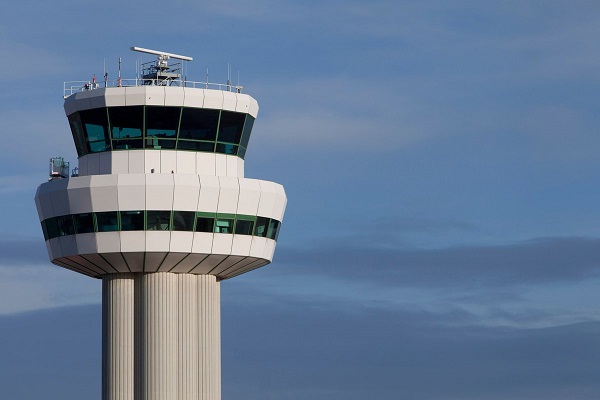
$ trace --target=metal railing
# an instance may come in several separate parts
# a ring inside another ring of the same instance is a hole
[[[242,92],[243,86],[229,84],[225,84],[206,82],[200,82],[184,80],[167,79],[163,80],[153,79],[145,79],[135,78],[133,79],[124,79],[101,81],[72,81],[64,82],[63,87],[63,97],[66,98],[78,92],[94,90],[101,88],[127,87],[148,86],[169,86],[195,88],[211,89],[225,91],[240,93]]]

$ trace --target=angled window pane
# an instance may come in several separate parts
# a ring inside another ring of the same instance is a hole
[[[222,111],[219,126],[218,138],[217,141],[231,143],[239,145],[244,125],[245,115],[247,114],[228,111]]]
[[[177,143],[177,148],[184,150],[190,150],[206,152],[214,152],[215,142],[205,142],[197,141],[183,140],[179,139]]]
[[[193,231],[195,215],[195,212],[191,211],[173,211],[173,230],[178,231]]]
[[[235,219],[221,218],[217,218],[215,225],[214,232],[217,233],[221,233],[232,234],[233,232],[234,223]]]
[[[94,232],[93,213],[83,213],[81,214],[74,215],[75,229],[77,234],[84,233],[89,233]]]
[[[183,108],[179,136],[180,139],[189,139],[215,141],[216,139],[217,129],[219,118],[219,110],[188,108]]]
[[[111,211],[107,212],[97,212],[96,215],[97,228],[98,232],[118,231],[118,216],[116,211]]]
[[[87,143],[78,111],[68,117],[69,123],[76,148],[79,157],[86,155],[89,151],[87,145]]]
[[[248,147],[248,145],[253,125],[255,120],[256,119],[249,115],[247,115],[245,121],[242,136],[240,146],[246,148]]]
[[[121,231],[127,231],[144,230],[144,211],[120,211],[121,223]]]
[[[254,235],[257,236],[262,237],[266,237],[268,229],[269,219],[264,217],[257,217],[255,226]]]
[[[269,225],[268,229],[267,236],[270,239],[277,240],[280,223],[280,222],[274,219],[271,219]]]
[[[216,148],[216,152],[218,153],[232,155],[237,155],[238,147],[238,146],[230,144],[227,144],[217,143]]]
[[[43,229],[45,232],[47,236],[46,240],[58,237],[59,235],[59,230],[56,217],[54,218],[47,219],[42,222]]]
[[[96,109],[85,110],[79,112],[82,125],[84,129],[84,134],[88,143],[90,152],[96,152],[107,151],[111,149],[108,132],[108,121],[106,112],[106,108],[98,108]]]
[[[212,233],[213,231],[214,224],[215,218],[211,217],[197,216],[196,223],[196,232],[208,232]]]
[[[147,217],[146,230],[165,231],[169,230],[170,224],[171,211],[147,211]]]
[[[236,220],[235,230],[235,234],[248,235],[252,235],[253,233],[254,225],[254,221],[237,219],[239,220]]]
[[[181,112],[181,107],[169,107],[147,106],[145,114],[146,116],[146,138],[174,138],[175,140]]]
[[[118,149],[142,148],[142,142],[143,110],[143,106],[131,106],[127,107],[108,107],[111,130],[111,136],[113,140],[113,148]]]
[[[57,217],[57,221],[59,233],[60,237],[61,236],[73,235],[75,232],[73,221],[73,219],[71,215],[64,215],[66,216],[61,216]]]

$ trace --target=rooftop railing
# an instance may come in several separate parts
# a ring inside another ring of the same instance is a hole
[[[148,86],[170,86],[219,90],[240,93],[242,92],[243,86],[228,84],[223,84],[207,82],[200,82],[176,79],[167,79],[163,80],[155,79],[143,79],[135,78],[133,79],[124,79],[100,81],[91,80],[89,81],[72,81],[64,82],[63,91],[63,97],[66,98],[78,92],[94,90],[101,88],[125,87]]]

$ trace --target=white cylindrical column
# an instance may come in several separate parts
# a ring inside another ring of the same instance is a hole
[[[134,400],[134,285],[133,274],[112,274],[102,276],[102,293],[103,297],[102,308],[103,343],[102,362],[102,400]]]
[[[199,362],[199,351],[201,344],[199,340],[198,309],[198,286],[196,281],[197,276],[189,274],[177,274],[179,301],[178,314],[179,321],[178,344],[178,386],[179,400],[196,400],[200,399],[199,394],[198,366]]]
[[[220,285],[215,276],[207,275],[196,275],[198,291],[198,315],[199,347],[199,366],[198,371],[199,377],[200,395],[199,399],[206,400],[221,400],[221,354],[220,331]]]

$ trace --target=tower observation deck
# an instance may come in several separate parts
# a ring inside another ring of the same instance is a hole
[[[182,62],[191,61],[190,57],[140,48],[131,49],[157,55],[156,63],[144,66],[139,78],[65,83],[64,106],[78,155],[78,176],[59,175],[38,187],[35,200],[50,260],[56,265],[102,280],[103,355],[102,400],[217,400],[221,398],[220,333],[220,282],[268,264],[272,259],[287,200],[283,187],[276,183],[244,177],[244,161],[254,121],[258,113],[258,103],[238,86],[189,81],[181,78]]]

